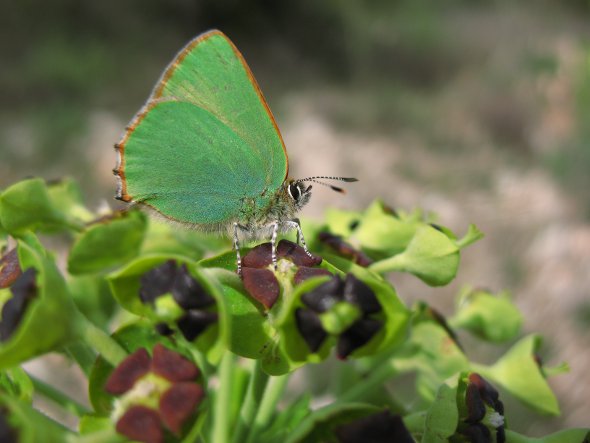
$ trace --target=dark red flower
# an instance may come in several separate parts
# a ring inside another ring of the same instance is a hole
[[[217,313],[212,312],[208,309],[215,304],[215,300],[205,289],[189,272],[186,264],[179,265],[173,260],[169,260],[143,274],[140,279],[140,286],[139,295],[142,302],[153,304],[157,298],[165,294],[171,294],[176,303],[186,312],[176,322],[176,326],[187,340],[192,341],[198,337],[209,326],[217,321]],[[155,328],[163,335],[172,335],[174,330],[168,323],[158,323]]]
[[[36,275],[37,271],[33,268],[29,268],[15,279],[10,286],[10,290],[12,297],[7,300],[2,307],[0,322],[0,341],[7,341],[17,329],[29,303],[37,296]]]
[[[17,249],[15,247],[0,258],[0,289],[10,287],[14,282],[22,273],[18,259]]]
[[[460,426],[459,432],[468,439],[469,443],[492,443],[492,431],[496,434],[495,443],[505,443],[504,418],[504,408],[503,404],[499,399],[498,391],[486,380],[477,373],[471,373],[468,377],[465,399],[467,410],[467,417],[463,418],[464,425]]]
[[[276,271],[272,270],[272,248],[271,243],[264,243],[253,248],[243,257],[241,275],[245,289],[250,295],[267,309],[271,308],[279,297],[281,288],[276,275]],[[309,278],[324,275],[332,275],[328,270],[315,267],[322,263],[321,257],[308,255],[301,246],[287,240],[281,240],[277,246],[277,260],[285,259],[297,268],[293,281],[298,284]]]
[[[347,302],[357,307],[363,315],[339,335],[337,344],[336,353],[339,358],[346,358],[355,350],[365,345],[382,327],[382,321],[371,317],[382,310],[381,305],[370,287],[352,274],[347,274],[344,280],[338,276],[334,276],[328,281],[302,295],[301,300],[305,307],[297,309],[295,313],[297,327],[312,352],[317,352],[328,335],[321,323],[320,315],[328,311],[338,303]]]
[[[363,267],[367,267],[373,263],[373,260],[364,253],[356,249],[351,245],[343,240],[342,237],[328,232],[321,232],[318,236],[319,241],[335,251],[339,255],[346,258]]]
[[[158,343],[154,348],[151,358],[146,349],[141,348],[130,355],[114,370],[105,385],[105,391],[120,397],[117,401],[119,406],[114,408],[117,421],[116,428],[118,432],[133,440],[149,443],[159,443],[164,441],[166,429],[178,436],[181,436],[183,426],[195,414],[204,394],[203,387],[196,382],[200,372],[195,364],[182,355]],[[157,398],[157,409],[153,402]],[[126,408],[121,412],[120,407]]]
[[[120,395],[130,390],[134,385],[137,380],[147,374],[150,370],[151,360],[147,350],[143,348],[139,348],[120,363],[110,375],[105,385],[105,390],[112,395]]]
[[[116,427],[116,431],[130,439],[145,443],[161,443],[165,440],[160,417],[157,411],[148,407],[140,405],[136,405],[129,408],[117,422]]]

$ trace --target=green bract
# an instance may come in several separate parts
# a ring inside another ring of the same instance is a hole
[[[137,255],[141,247],[146,227],[145,215],[137,211],[130,211],[125,213],[115,214],[112,218],[106,217],[102,220],[98,220],[86,226],[73,245],[68,258],[68,270],[72,275],[99,272],[127,262]]]
[[[85,209],[81,209],[76,202],[79,192],[75,186],[68,184],[71,182],[59,183],[48,186],[42,179],[34,178],[17,183],[4,190],[0,195],[0,223],[4,230],[13,235],[18,235],[32,229],[47,232],[69,229],[81,229],[82,221],[87,217],[88,213]]]
[[[450,320],[450,324],[455,328],[463,328],[479,336],[483,339],[495,342],[502,342],[512,339],[519,333],[523,320],[521,314],[511,301],[510,295],[506,292],[494,295],[487,291],[468,288],[464,288],[457,298],[457,312]]]

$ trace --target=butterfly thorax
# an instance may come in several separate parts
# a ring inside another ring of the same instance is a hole
[[[274,223],[279,223],[279,229],[285,227],[283,222],[293,220],[299,211],[309,200],[311,196],[311,186],[306,186],[294,180],[285,180],[280,188],[268,198],[263,195],[259,199],[249,198],[243,198],[239,218],[237,222],[248,239],[254,239],[267,237],[269,231]]]

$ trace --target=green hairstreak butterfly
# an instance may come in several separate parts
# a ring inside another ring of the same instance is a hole
[[[184,47],[165,70],[145,105],[129,124],[123,137],[115,146],[118,156],[114,172],[118,179],[117,199],[151,209],[168,220],[199,229],[233,236],[240,273],[239,238],[251,239],[271,237],[273,263],[276,267],[276,239],[278,232],[296,229],[303,247],[307,250],[299,222],[295,215],[309,200],[312,188],[304,182],[314,182],[327,185],[317,179],[337,180],[351,182],[357,179],[338,177],[312,177],[296,180],[288,178],[288,160],[285,145],[273,116],[252,73],[240,52],[222,32],[214,30],[196,37]],[[334,190],[342,192],[340,188],[329,185]]]

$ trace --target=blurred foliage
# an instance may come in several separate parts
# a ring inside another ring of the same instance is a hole
[[[238,43],[262,84],[272,105],[282,94],[318,89],[344,91],[346,96],[317,104],[318,109],[344,125],[374,131],[404,129],[418,133],[437,149],[466,149],[455,130],[440,127],[440,117],[456,104],[445,97],[455,79],[479,75],[489,89],[474,94],[468,91],[455,102],[472,107],[494,143],[526,154],[530,149],[527,133],[538,102],[520,98],[523,83],[533,83],[541,75],[553,75],[559,68],[559,61],[547,50],[522,55],[522,66],[505,72],[488,72],[485,63],[490,54],[482,51],[458,29],[468,27],[474,13],[493,20],[503,16],[517,16],[513,2],[502,0],[431,2],[423,0],[324,1],[216,0],[145,0],[90,2],[55,0],[49,5],[30,0],[16,1],[3,5],[3,25],[0,31],[0,83],[3,100],[0,110],[0,146],[3,162],[12,166],[0,170],[6,179],[2,186],[22,175],[58,175],[75,170],[88,192],[95,195],[101,180],[84,147],[91,114],[104,109],[125,121],[140,107],[163,67],[182,44],[208,28],[220,28]],[[575,189],[590,189],[585,172],[589,166],[588,128],[583,128],[589,114],[588,73],[584,72],[577,88],[579,127],[569,146],[548,157],[551,167]],[[551,2],[539,0],[526,14],[559,18],[563,23],[588,11],[588,1]],[[474,21],[474,42],[479,38],[478,20]]]

